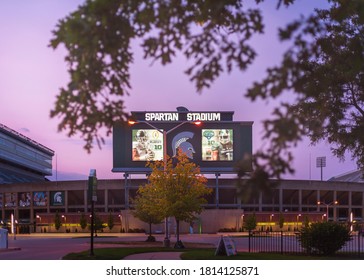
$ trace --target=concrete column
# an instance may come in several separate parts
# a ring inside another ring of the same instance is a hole
[[[348,220],[350,220],[350,215],[352,211],[352,191],[348,191]]]
[[[4,202],[5,199],[3,195],[2,200],[2,204],[3,203],[0,209],[1,209],[1,218],[0,216],[2,222],[3,221],[5,220],[5,207],[4,209],[5,200]],[[2,195],[4,194],[0,194]]]
[[[216,180],[215,187],[215,199],[216,209],[220,208],[219,207],[219,184],[218,179],[220,175],[219,173],[215,173]]]
[[[105,197],[104,201],[104,205],[105,205],[104,209],[106,209],[103,211],[108,212],[108,194],[107,187],[104,191],[104,199]]]
[[[259,195],[259,210],[257,211],[262,212],[262,195],[263,197],[262,192],[260,192]]]
[[[68,190],[65,190],[65,213],[68,213]]]
[[[362,211],[360,212],[362,212],[361,215],[362,220],[364,217],[364,192],[361,193],[362,197],[362,201],[361,206]]]
[[[333,217],[334,221],[337,221],[337,205],[334,204],[332,207],[333,207]],[[333,197],[333,201],[336,201],[337,199],[337,192],[338,191],[334,190]],[[340,202],[339,203],[340,205]]]
[[[298,206],[300,213],[302,210],[302,189],[299,189],[298,192]]]
[[[129,175],[130,174],[126,173],[124,175],[124,188],[125,196],[125,200],[124,205],[125,203],[125,209],[129,209],[129,196],[128,179]]]
[[[85,214],[87,212],[88,204],[89,203],[88,200],[88,190],[86,190],[88,189],[84,190],[84,210]]]
[[[45,192],[48,199],[47,202],[47,214],[50,214],[50,204],[51,202],[50,191],[47,191]]]
[[[34,218],[34,210],[32,206],[30,208],[30,222],[31,226],[29,227],[31,227],[30,231],[33,232],[35,232],[34,223],[36,223],[37,220],[35,216]]]

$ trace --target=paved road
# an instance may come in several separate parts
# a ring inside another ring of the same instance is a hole
[[[49,234],[17,235],[15,241],[13,236],[9,234],[8,243],[9,250],[4,250],[0,249],[0,260],[59,260],[68,253],[85,251],[90,249],[90,237],[86,235],[76,234]],[[103,247],[109,247],[114,245],[97,244],[100,241],[144,241],[147,235],[141,234],[99,234],[99,237],[94,239],[94,248]],[[213,244],[217,244],[221,235],[211,234],[182,235],[181,238],[184,242],[197,242]],[[162,241],[165,236],[157,236],[157,241]],[[242,247],[240,240],[244,240],[247,238],[239,238],[239,247]],[[171,243],[175,243],[175,237],[171,237]]]

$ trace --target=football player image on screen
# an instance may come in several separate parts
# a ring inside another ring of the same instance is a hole
[[[159,160],[163,159],[163,153],[162,155],[163,148],[162,144],[161,133],[156,130],[134,130],[133,133],[133,138],[132,161],[148,161]]]
[[[202,156],[203,160],[212,161],[233,161],[233,129],[213,129],[211,130],[204,130],[203,133],[204,138],[202,145],[202,152],[203,152]]]

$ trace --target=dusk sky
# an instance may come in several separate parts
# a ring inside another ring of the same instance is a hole
[[[112,137],[108,138],[105,146],[100,151],[96,146],[89,155],[83,148],[84,142],[78,137],[68,138],[65,132],[57,132],[58,119],[50,119],[49,113],[53,106],[60,87],[65,86],[69,80],[64,58],[66,51],[62,47],[54,50],[48,46],[52,36],[52,32],[58,21],[76,9],[84,1],[78,0],[13,0],[11,1],[0,1],[0,33],[2,39],[0,45],[0,123],[1,123],[50,148],[56,152],[52,167],[57,170],[58,180],[86,179],[90,169],[96,169],[98,178],[121,178],[121,174],[112,174]],[[269,0],[260,8],[265,10],[265,35],[255,38],[254,43],[259,57],[246,73],[236,72],[221,77],[207,90],[199,95],[184,72],[189,64],[181,56],[176,58],[173,64],[164,67],[150,61],[143,60],[138,43],[134,43],[135,59],[131,74],[131,95],[126,100],[126,110],[131,111],[173,111],[179,106],[185,106],[191,111],[234,111],[234,121],[253,121],[253,151],[265,144],[261,140],[261,120],[268,118],[275,102],[258,102],[252,103],[242,96],[253,81],[263,78],[266,67],[279,63],[282,53],[287,46],[277,42],[277,28],[300,14],[312,11],[313,5],[317,6],[320,1],[299,1],[292,7],[288,9],[275,10],[276,1]],[[324,170],[324,179],[354,170],[356,166],[348,154],[344,163],[332,156],[328,145],[324,143],[314,147],[310,146],[308,141],[304,141],[295,151],[295,176],[285,176],[291,179],[320,179],[320,171],[316,166],[316,157],[327,156],[327,166]],[[55,179],[56,171],[51,179]]]

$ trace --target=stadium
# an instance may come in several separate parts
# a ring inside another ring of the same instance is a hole
[[[363,180],[360,171],[335,177],[327,181],[299,180],[281,180],[270,195],[261,193],[258,198],[245,202],[241,200],[236,184],[234,165],[242,161],[250,168],[253,142],[252,135],[252,121],[233,121],[233,112],[191,112],[183,108],[177,108],[177,112],[133,112],[133,121],[128,125],[115,125],[113,132],[113,172],[120,173],[120,179],[106,180],[97,180],[95,211],[106,226],[112,219],[114,227],[103,230],[115,232],[132,232],[147,231],[148,225],[135,218],[130,211],[134,208],[131,201],[140,186],[147,183],[147,177],[150,172],[145,163],[151,160],[162,160],[166,154],[173,157],[177,149],[181,149],[200,167],[201,171],[208,179],[207,186],[212,189],[212,194],[206,198],[207,202],[202,213],[192,223],[181,223],[181,232],[200,233],[211,233],[221,231],[240,231],[249,215],[255,214],[259,230],[278,229],[295,231],[308,221],[334,220],[346,223],[361,223],[364,213],[364,201]],[[80,219],[84,214],[90,222],[91,204],[88,198],[88,181],[50,181],[45,178],[52,174],[52,159],[54,151],[3,125],[0,125],[0,219],[3,227],[9,227],[13,216],[18,233],[43,232],[56,232],[55,223],[55,214],[60,214],[62,225],[57,231],[66,232],[80,232],[89,230],[80,228]],[[153,231],[164,233],[165,227],[163,223],[153,226]],[[170,234],[174,232],[175,226],[173,219],[169,219]],[[283,229],[279,221],[283,217]]]

